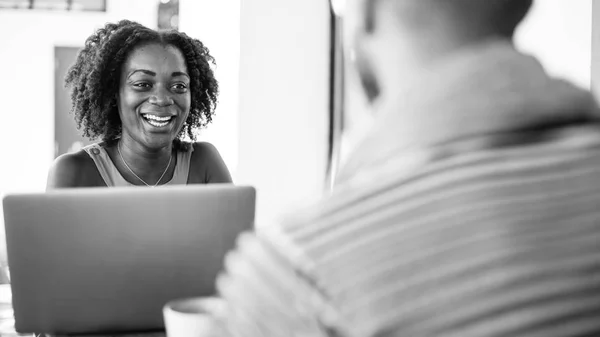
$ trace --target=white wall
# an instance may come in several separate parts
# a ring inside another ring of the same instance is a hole
[[[107,22],[128,18],[153,28],[157,25],[157,3],[146,0],[107,0],[107,13],[85,13],[33,10],[0,10],[0,98],[2,102],[2,122],[0,122],[0,198],[7,193],[41,191],[45,189],[47,171],[54,158],[54,46],[82,46],[86,38]],[[0,206],[0,257],[4,255],[4,237],[2,209]]]
[[[592,45],[591,74],[592,89],[597,97],[600,97],[600,30],[600,2],[592,3]]]
[[[201,131],[199,140],[209,141],[216,146],[232,174],[235,182],[237,175],[238,153],[238,110],[239,62],[240,28],[240,0],[180,0],[180,7],[179,30],[202,41],[216,60],[217,66],[214,71],[220,87],[219,101],[213,121],[207,128]]]
[[[237,176],[238,183],[255,185],[258,192],[257,214],[258,226],[269,222],[308,199],[312,199],[322,194],[324,187],[328,145],[329,59],[329,2],[322,0],[284,1],[280,0],[252,0],[241,2],[241,29],[239,103],[239,158]]]
[[[589,89],[591,80],[592,40],[592,0],[535,0],[531,11],[516,33],[515,42],[519,49],[537,56],[550,74],[570,80],[582,87]]]

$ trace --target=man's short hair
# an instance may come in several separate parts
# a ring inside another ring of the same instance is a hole
[[[533,0],[368,0],[367,11],[367,16],[371,21],[367,23],[367,28],[375,26],[375,7],[384,2],[388,2],[397,14],[400,24],[415,29],[426,29],[429,24],[441,20],[451,26],[450,28],[463,33],[482,36],[497,35],[511,38],[516,28],[526,15],[532,5]]]

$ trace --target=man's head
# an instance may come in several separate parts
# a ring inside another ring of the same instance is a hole
[[[402,79],[413,77],[413,70],[460,48],[493,38],[498,38],[511,40],[516,28],[525,16],[532,4],[532,0],[351,0],[348,4],[347,36],[357,68],[369,99],[374,100],[391,88],[407,82]]]

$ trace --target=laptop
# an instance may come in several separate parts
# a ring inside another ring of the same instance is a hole
[[[186,185],[152,188],[87,188],[55,190],[47,193],[6,195],[3,201],[8,257],[10,270],[16,331],[21,333],[78,334],[95,333],[119,333],[164,331],[162,308],[169,300],[194,296],[210,296],[215,294],[215,279],[223,267],[224,257],[234,246],[239,233],[253,228],[255,215],[255,188],[221,184],[208,185]]]

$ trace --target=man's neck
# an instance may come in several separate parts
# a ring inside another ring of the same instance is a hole
[[[381,73],[381,96],[378,100],[382,105],[390,99],[397,100],[397,95],[406,89],[412,91],[415,84],[422,83],[422,78],[435,76],[434,72],[443,66],[443,64],[472,50],[483,48],[487,45],[500,43],[510,45],[511,41],[491,35],[488,39],[466,40],[464,41],[448,39],[448,41],[436,41],[432,39],[416,40],[410,40],[404,41],[402,45],[399,45],[395,48],[402,48],[411,52],[400,52],[395,55],[402,55],[392,62],[388,62],[389,66],[384,67],[387,71]]]

